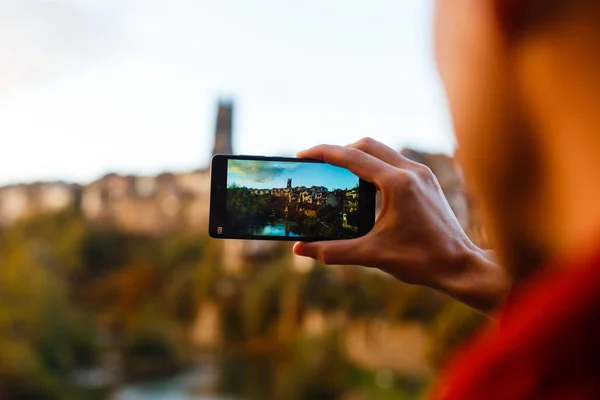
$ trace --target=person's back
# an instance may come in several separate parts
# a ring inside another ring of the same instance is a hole
[[[600,117],[600,2],[593,0],[437,0],[436,47],[441,75],[447,92],[459,147],[458,155],[471,187],[483,208],[498,258],[473,246],[453,218],[430,172],[371,139],[347,147],[321,146],[302,152],[299,156],[319,158],[350,169],[362,177],[375,183],[383,193],[384,208],[373,232],[364,238],[350,242],[297,244],[296,254],[311,256],[331,264],[358,264],[379,268],[407,282],[431,286],[490,314],[502,307],[499,329],[488,332],[459,357],[435,396],[446,399],[473,399],[600,398],[600,351],[596,341],[600,331],[600,237]]]

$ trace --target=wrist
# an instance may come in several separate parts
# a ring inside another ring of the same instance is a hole
[[[441,282],[439,290],[444,293],[486,314],[492,314],[502,307],[510,290],[512,281],[505,269],[501,267],[495,259],[495,252],[481,249],[469,242],[456,254],[449,269],[450,273]]]

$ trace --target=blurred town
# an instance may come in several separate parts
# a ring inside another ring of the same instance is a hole
[[[242,399],[418,399],[425,395],[452,352],[472,334],[483,321],[483,316],[428,289],[404,285],[381,273],[356,267],[331,267],[293,256],[289,244],[248,241],[215,241],[208,238],[209,170],[203,166],[192,172],[151,176],[126,176],[112,173],[86,185],[63,182],[41,182],[0,187],[0,399],[128,398],[126,392],[133,385],[174,380],[194,395]],[[476,209],[465,191],[462,177],[451,156],[403,150],[403,155],[429,166],[439,179],[444,192],[463,227],[478,244],[486,245]],[[232,154],[234,103],[219,103],[212,154]],[[268,192],[305,203],[330,201],[330,196],[319,188],[293,189],[290,181],[288,187]]]

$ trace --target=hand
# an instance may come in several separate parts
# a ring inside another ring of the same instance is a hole
[[[506,272],[489,259],[490,255],[475,246],[465,234],[452,211],[434,175],[428,167],[412,161],[390,148],[372,139],[364,139],[347,147],[323,145],[300,152],[297,157],[317,159],[348,169],[359,177],[376,185],[382,196],[382,208],[373,230],[365,236],[357,239],[314,243],[297,243],[293,249],[297,255],[311,257],[329,265],[359,265],[379,269],[407,283],[428,286],[451,295],[474,307],[486,312],[490,311],[503,299],[510,287],[510,280]]]

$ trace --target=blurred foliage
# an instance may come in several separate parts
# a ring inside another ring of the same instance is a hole
[[[417,322],[426,326],[430,337],[430,357],[435,366],[443,366],[451,353],[478,329],[485,319],[471,310],[427,289],[402,284],[382,273],[355,267],[332,268],[317,264],[305,274],[290,268],[289,245],[277,246],[268,258],[249,259],[241,273],[232,275],[221,268],[223,243],[201,235],[182,234],[159,238],[123,232],[113,227],[89,225],[75,210],[69,209],[56,214],[35,216],[0,231],[0,399],[56,399],[83,398],[73,386],[72,373],[102,367],[107,352],[118,352],[123,358],[123,379],[148,379],[171,373],[185,367],[192,359],[189,332],[197,319],[201,303],[210,302],[218,305],[222,338],[228,349],[263,353],[270,372],[256,368],[245,369],[244,394],[248,398],[324,399],[343,398],[350,393],[353,399],[416,399],[423,383],[411,384],[394,375],[383,387],[374,372],[361,370],[347,360],[340,345],[339,332],[329,330],[322,336],[308,339],[302,336],[300,326],[303,313],[315,309],[326,315],[343,313],[347,319],[379,318],[390,321]],[[222,377],[225,386],[239,378],[239,370],[232,368]]]
[[[486,321],[486,317],[461,303],[454,301],[448,301],[444,309],[430,327],[429,346],[429,357],[434,365],[441,369],[446,365],[453,355],[464,343],[466,339],[472,337],[481,327]]]
[[[138,377],[145,374],[149,364],[160,365],[163,373],[172,371],[182,364],[182,340],[174,335],[193,320],[198,302],[196,295],[198,268],[202,254],[201,238],[189,236],[165,240],[126,234],[113,228],[88,226],[75,210],[70,209],[56,214],[36,216],[0,231],[0,399],[48,399],[69,397],[68,382],[73,371],[99,366],[102,350],[99,338],[105,332],[115,333],[121,340],[109,345],[121,346],[127,366],[126,374]],[[144,311],[152,300],[159,298],[161,303],[150,312]],[[147,316],[145,321],[140,320],[142,315]]]
[[[280,263],[272,263],[256,273],[252,280],[252,284],[248,286],[244,292],[241,302],[242,309],[241,316],[243,321],[244,331],[247,338],[259,336],[263,337],[268,335],[273,322],[277,320],[281,313],[280,301],[279,300],[285,287],[284,282],[289,278],[291,271]]]
[[[427,288],[406,285],[383,273],[358,267],[346,266],[340,271],[319,264],[310,271],[302,290],[302,297],[303,303],[310,307],[327,311],[342,310],[352,317],[368,316],[366,317],[380,316],[393,321],[416,321],[428,324],[436,318],[446,304],[447,299]]]
[[[125,378],[129,380],[150,379],[167,375],[181,367],[187,360],[184,354],[184,350],[179,345],[176,333],[178,329],[176,323],[168,318],[166,312],[159,310],[160,306],[155,301],[140,309],[139,313],[132,318],[124,332],[123,339],[122,353],[125,362],[124,367]]]
[[[71,306],[68,295],[68,280],[79,272],[78,251],[70,251],[69,243],[74,243],[76,249],[82,237],[83,225],[72,210],[53,216],[43,216],[14,227],[13,232],[3,232],[0,244],[1,263],[0,274],[0,392],[3,398],[58,398],[61,380],[65,379],[68,373],[87,357],[93,357],[92,344],[82,338],[82,333],[79,328],[86,329],[83,325],[77,325],[77,329],[72,329],[77,319],[77,309]]]

